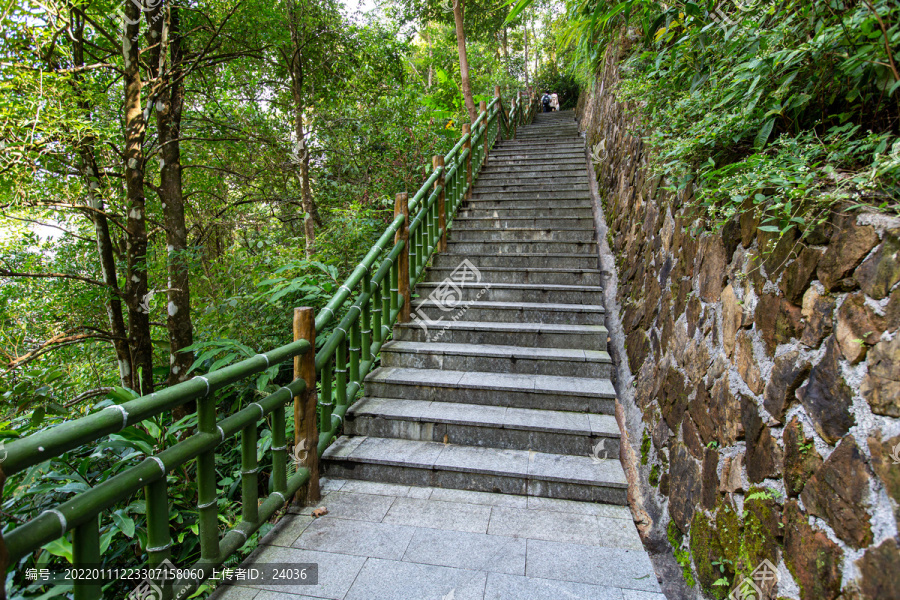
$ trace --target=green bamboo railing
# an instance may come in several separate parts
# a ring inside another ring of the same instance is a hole
[[[0,538],[0,574],[37,549],[72,532],[74,565],[100,564],[100,514],[144,489],[146,506],[148,567],[156,567],[169,558],[172,541],[168,520],[167,475],[191,460],[197,460],[196,479],[200,560],[188,569],[199,573],[195,579],[177,582],[180,597],[187,597],[306,484],[303,499],[318,500],[318,458],[339,432],[347,410],[359,393],[395,323],[409,319],[411,290],[423,275],[432,253],[446,249],[446,233],[497,138],[515,138],[516,128],[531,122],[537,109],[537,96],[518,93],[505,111],[498,88],[490,104],[481,103],[481,114],[447,155],[434,157],[434,170],[412,198],[398,194],[393,221],[313,322],[311,309],[295,309],[294,342],[152,394],[105,409],[4,445],[7,455],[0,467],[0,492],[6,477],[190,402],[197,401],[198,422],[195,434],[5,533]],[[242,518],[238,525],[221,535],[218,526],[215,461],[216,447],[241,434]],[[293,358],[295,380],[267,397],[223,418],[217,414],[215,391]],[[258,424],[271,414],[272,454],[271,494],[260,504],[258,496]],[[311,450],[291,476],[287,468],[286,405],[294,401],[295,445]],[[74,586],[75,600],[95,600],[102,597],[99,584]],[[315,335],[341,317],[320,350],[315,351]],[[0,597],[5,597],[4,577],[0,577]]]

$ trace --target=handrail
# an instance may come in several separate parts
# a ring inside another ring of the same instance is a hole
[[[73,531],[73,563],[100,564],[100,514],[144,488],[147,519],[147,562],[152,568],[166,562],[172,543],[168,520],[167,474],[191,460],[197,460],[198,523],[201,550],[193,578],[177,581],[178,597],[186,597],[306,484],[310,500],[318,495],[318,458],[338,434],[346,412],[360,391],[395,323],[410,320],[411,290],[423,275],[433,253],[446,249],[446,235],[460,206],[469,195],[480,170],[497,138],[515,138],[516,128],[532,121],[537,99],[530,91],[526,102],[516,93],[507,114],[497,87],[491,103],[481,103],[479,116],[445,156],[434,156],[433,171],[410,200],[406,194],[397,195],[394,218],[360,263],[313,320],[311,309],[295,309],[295,341],[270,351],[123,404],[118,404],[5,445],[6,457],[0,466],[0,493],[5,478],[78,447],[98,440],[191,401],[197,401],[197,433],[20,525],[0,536],[0,574],[31,552]],[[217,518],[215,448],[241,433],[242,521],[220,537]],[[294,381],[226,418],[217,419],[214,393],[228,385],[294,358]],[[272,493],[260,504],[257,489],[258,423],[269,415],[272,419]],[[295,447],[311,451],[304,460],[296,460],[294,473],[288,477],[285,407],[294,400]],[[101,597],[101,585],[75,585],[75,600],[95,600]],[[314,338],[337,319],[337,325],[317,352]],[[301,431],[301,423],[317,417],[312,437]],[[298,338],[298,319],[305,319],[306,334]],[[0,577],[0,598],[4,597],[4,577]],[[322,386],[316,399],[317,380]]]

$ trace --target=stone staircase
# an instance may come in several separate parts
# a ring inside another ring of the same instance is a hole
[[[344,435],[324,453],[324,466],[327,477],[616,504],[626,504],[626,478],[618,459],[620,434],[614,415],[614,399],[601,294],[597,249],[583,145],[572,112],[543,113],[514,140],[501,142],[492,150],[469,199],[453,223],[446,253],[440,253],[415,291],[414,321],[396,326],[393,339],[382,348],[382,365],[366,378],[365,396],[347,412]]]
[[[599,285],[598,259],[583,146],[571,112],[541,114],[513,140],[495,146],[469,200],[454,221],[447,252],[439,255],[416,290],[416,321],[395,327],[393,340],[381,349],[382,366],[368,375],[364,396],[346,414],[345,433],[323,453],[322,501],[286,514],[244,564],[316,564],[317,577],[307,585],[242,584],[215,592],[211,600],[666,600],[626,504],[626,479],[618,458],[619,441]]]

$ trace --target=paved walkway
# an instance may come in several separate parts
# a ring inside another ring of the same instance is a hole
[[[313,586],[249,585],[225,588],[213,596],[220,600],[578,600],[665,600],[626,507],[552,499],[346,480],[325,480],[322,505],[329,513],[316,519],[310,516],[313,506],[283,518],[245,565],[264,563],[318,563],[319,583]]]

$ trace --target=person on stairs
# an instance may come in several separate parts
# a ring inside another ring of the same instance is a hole
[[[543,112],[551,112],[552,110],[551,104],[552,98],[549,91],[545,91],[542,97]]]
[[[551,107],[554,112],[559,111],[560,108],[559,103],[558,94],[555,92],[551,94]]]

